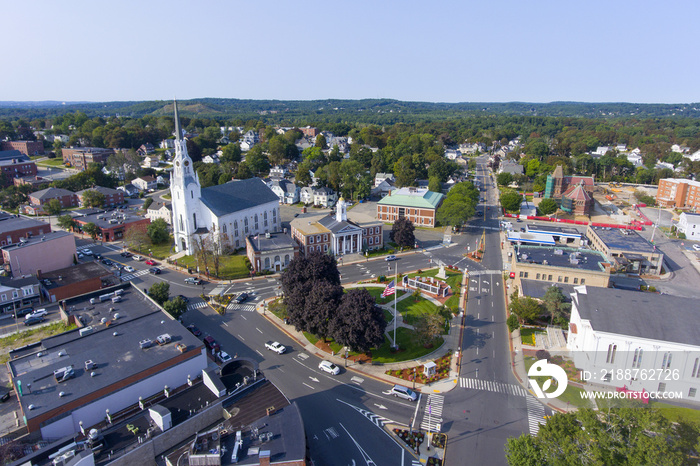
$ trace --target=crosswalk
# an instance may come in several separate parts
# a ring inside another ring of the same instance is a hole
[[[121,281],[129,281],[140,276],[144,275],[149,273],[148,270],[141,270],[125,275],[120,276]]]
[[[429,394],[426,405],[424,410],[423,419],[421,423],[421,429],[432,432],[439,432],[441,428],[442,418],[441,419],[443,407],[444,397],[445,396],[436,394]]]
[[[187,308],[188,310],[192,310],[204,308],[207,306],[206,302],[202,301],[198,301],[200,302],[193,303],[188,305]]]
[[[546,422],[544,418],[545,414],[544,406],[538,401],[532,397],[526,397],[527,412],[528,420],[529,431],[532,436],[537,435],[540,429],[540,425]]]
[[[527,391],[518,385],[480,379],[468,378],[461,377],[459,380],[460,387],[465,388],[489,391],[516,396],[522,396],[524,397],[528,395]]]
[[[251,312],[255,312],[255,305],[249,304],[238,304],[234,302],[232,302],[226,307],[227,311],[236,311]]]

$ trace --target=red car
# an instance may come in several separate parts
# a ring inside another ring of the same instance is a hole
[[[154,260],[150,259],[146,261],[145,260],[145,264],[151,266],[159,265]]]

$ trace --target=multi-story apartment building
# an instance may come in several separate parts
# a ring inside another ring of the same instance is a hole
[[[692,210],[697,210],[700,205],[700,182],[686,179],[669,178],[659,180],[656,201],[659,206],[665,207],[688,208]]]

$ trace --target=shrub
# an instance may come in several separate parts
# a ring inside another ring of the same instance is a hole
[[[549,360],[550,358],[551,357],[549,352],[545,350],[538,350],[536,353],[536,357],[538,360],[543,359]]]
[[[515,314],[511,314],[508,318],[507,321],[507,325],[509,329],[510,333],[517,329],[521,327],[518,320]]]

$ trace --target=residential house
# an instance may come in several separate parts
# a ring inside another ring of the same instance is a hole
[[[21,238],[18,242],[2,247],[2,254],[5,267],[14,278],[35,274],[39,271],[50,271],[70,266],[76,259],[76,249],[75,238],[71,233],[64,231],[57,231],[27,238]]]
[[[282,166],[277,166],[277,165],[270,169],[269,177],[272,178],[282,179],[287,177],[289,173],[286,167]]]
[[[62,208],[66,208],[78,206],[78,196],[74,193],[68,190],[61,188],[47,188],[42,190],[30,193],[28,197],[31,204],[35,206],[43,206],[52,199],[57,199],[60,203]]]
[[[394,173],[378,173],[375,175],[374,182],[374,186],[375,188],[379,186],[383,181],[387,180],[391,182],[391,183],[395,183],[395,178],[393,174]]]
[[[83,190],[76,193],[80,206],[84,205],[83,201],[83,197],[86,191],[96,191],[104,195],[105,199],[104,206],[109,206],[109,207],[123,204],[125,201],[125,195],[124,191],[119,190],[105,187],[98,186],[94,186],[94,187]]]
[[[247,151],[251,149],[254,145],[259,143],[260,139],[258,133],[253,130],[248,130],[242,137],[240,142],[240,146],[242,151]]]
[[[456,158],[461,157],[461,152],[455,149],[446,149],[444,155],[448,160],[450,160],[454,161]]]
[[[43,185],[47,185],[53,181],[39,176],[27,176],[23,177],[14,178],[13,181],[14,186],[30,185],[35,189]]]
[[[150,143],[145,143],[140,146],[136,151],[137,154],[142,157],[146,156],[154,152],[155,151],[155,147]]]
[[[441,193],[437,193],[424,189],[410,187],[406,187],[394,191],[382,199],[377,204],[377,218],[382,221],[392,223],[400,218],[407,217],[414,225],[419,226],[434,227],[436,222],[435,218],[437,209],[440,207],[445,196]]]
[[[218,155],[217,154],[213,154],[211,155],[207,155],[202,158],[202,162],[206,164],[220,164],[220,160]]]
[[[0,277],[0,313],[13,315],[18,310],[25,308],[38,306],[41,302],[41,287],[38,279],[33,276],[18,278]]]
[[[700,240],[700,214],[684,212],[682,212],[676,225],[678,233],[683,233],[688,240]]]
[[[149,219],[152,222],[159,218],[163,219],[168,225],[172,225],[172,208],[170,203],[157,202],[153,202],[148,208],[145,217]]]
[[[142,191],[149,191],[157,189],[157,182],[155,177],[148,175],[150,176],[144,176],[139,178],[135,178],[132,182],[132,184]]]
[[[690,150],[691,149],[687,146],[682,146],[677,144],[673,144],[671,147],[671,151],[674,152],[682,154],[687,154]]]
[[[502,160],[498,169],[498,173],[509,173],[513,175],[520,175],[524,174],[524,169],[523,165],[511,160]]]
[[[314,201],[314,188],[310,186],[308,186],[300,189],[300,202],[306,205],[312,204]]]
[[[389,179],[384,180],[378,185],[371,189],[371,196],[375,198],[380,197],[378,198],[383,198],[388,195],[393,191],[397,189],[393,181]]]
[[[165,139],[160,142],[159,147],[162,149],[173,149],[175,146],[175,139],[173,138],[168,138],[170,139]]]
[[[313,193],[313,202],[314,206],[319,206],[327,208],[333,207],[334,206],[338,198],[337,194],[331,188],[325,187],[320,187],[322,188],[315,189]]]
[[[138,187],[131,183],[130,183],[123,186],[120,186],[115,189],[125,192],[125,196],[132,197],[136,197],[138,196],[140,191]]]
[[[272,179],[267,184],[274,194],[278,196],[282,204],[293,204],[299,202],[299,193],[300,189],[291,181],[284,179]]]
[[[160,165],[160,157],[156,156],[146,156],[141,164],[142,168],[158,168]]]

